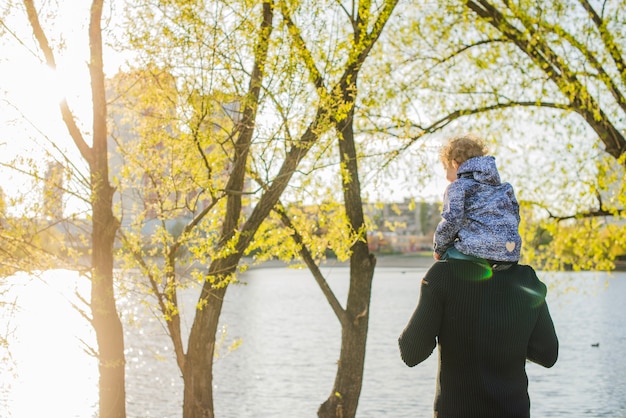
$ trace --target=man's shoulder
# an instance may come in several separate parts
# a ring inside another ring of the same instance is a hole
[[[441,283],[450,278],[451,277],[448,260],[439,260],[433,263],[424,276],[422,283],[425,284],[431,285],[431,287],[439,287]]]
[[[523,264],[517,264],[512,268],[506,271],[503,271],[502,273],[511,275],[511,278],[520,281],[520,285],[524,286],[527,289],[539,293],[544,296],[547,294],[547,286],[540,280],[532,266]]]

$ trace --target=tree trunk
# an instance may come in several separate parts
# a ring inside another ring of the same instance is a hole
[[[341,352],[334,386],[330,396],[318,409],[318,417],[323,418],[355,418],[362,385],[369,317],[369,310],[371,295],[371,288],[376,260],[373,254],[370,254],[367,243],[360,184],[358,173],[357,156],[352,123],[355,97],[349,92],[356,91],[357,68],[349,78],[354,84],[344,86],[344,102],[354,104],[345,119],[336,122],[336,126],[340,135],[339,142],[340,159],[349,174],[343,178],[344,205],[352,232],[360,237],[351,248],[352,252],[350,259],[350,284],[345,315],[341,315],[342,339]]]
[[[126,418],[124,339],[122,325],[117,311],[113,280],[113,248],[116,234],[120,224],[113,214],[113,189],[110,184],[108,175],[107,120],[107,107],[106,103],[103,67],[101,18],[103,5],[102,0],[94,0],[91,9],[89,32],[90,48],[90,61],[89,66],[93,107],[93,146],[90,153],[86,157],[90,166],[92,217],[92,281],[91,300],[92,320],[98,344],[99,358],[99,400],[100,418]]]
[[[113,215],[111,207],[113,190],[108,183],[100,181],[101,175],[99,171],[95,171],[92,175],[93,216],[92,227],[92,276],[91,299],[92,322],[95,332],[98,346],[99,372],[99,418],[122,418],[126,417],[125,404],[125,372],[124,341],[122,325],[116,308],[113,281],[113,244],[118,225],[118,221]]]
[[[318,418],[342,418],[355,417],[362,385],[365,357],[365,352],[368,329],[371,288],[375,265],[375,257],[367,252],[367,243],[359,243],[360,247],[365,246],[365,250],[356,250],[351,257],[350,264],[350,287],[347,308],[347,320],[342,325],[342,341],[339,361],[333,389],[330,396],[320,407],[318,411]]]
[[[204,285],[201,300],[211,300],[202,309],[197,311],[190,334],[183,376],[184,384],[183,418],[214,418],[212,383],[212,370],[215,347],[215,341],[220,315],[227,286],[212,288],[208,281]]]
[[[213,260],[202,290],[188,341],[188,347],[183,371],[184,389],[183,418],[214,418],[212,383],[213,360],[219,319],[230,276],[234,274],[245,249],[258,228],[278,199],[295,168],[288,170],[289,175],[274,184],[271,188],[276,193],[269,193],[262,197],[253,214],[243,227],[241,236],[236,245],[236,250],[225,258]],[[222,248],[232,239],[241,220],[242,194],[245,185],[246,169],[249,152],[264,73],[263,69],[266,62],[270,36],[272,32],[273,5],[271,0],[263,0],[259,39],[255,49],[255,58],[247,96],[239,125],[239,134],[234,148],[232,170],[225,189],[228,191],[226,215],[223,221],[221,239],[218,245]],[[297,163],[306,152],[303,148],[290,157],[292,161]],[[281,172],[285,170],[284,165]]]
[[[224,298],[227,289],[229,275],[234,274],[244,252],[261,224],[278,201],[299,163],[306,154],[317,137],[316,125],[312,124],[303,136],[302,140],[290,150],[279,172],[269,189],[262,197],[243,226],[234,250],[227,258],[214,260],[209,269],[208,278],[204,283],[202,292],[199,299],[193,324],[190,333],[184,371],[183,370],[184,393],[183,418],[213,418],[212,370],[215,347],[215,340]]]
[[[90,8],[89,45],[90,58],[89,67],[93,108],[93,147],[88,146],[65,99],[59,104],[63,120],[71,137],[84,159],[89,164],[92,213],[91,309],[92,313],[91,323],[95,331],[98,348],[99,372],[99,418],[125,418],[125,366],[123,328],[116,308],[113,280],[113,248],[119,222],[113,215],[113,189],[110,184],[108,175],[107,122],[107,110],[104,81],[101,20],[103,8],[103,0],[93,0]],[[53,51],[43,30],[33,0],[22,0],[35,37],[48,65],[54,69],[56,65]]]

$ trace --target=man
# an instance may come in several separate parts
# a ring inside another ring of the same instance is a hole
[[[439,345],[439,369],[433,415],[438,418],[467,417],[530,417],[530,402],[527,389],[528,383],[525,367],[527,359],[549,368],[556,362],[558,354],[558,340],[545,298],[547,288],[537,277],[534,270],[529,266],[514,264],[502,269],[481,259],[470,260],[451,259],[435,263],[422,280],[420,298],[416,309],[399,339],[401,357],[408,366],[413,367],[429,357],[436,345]]]

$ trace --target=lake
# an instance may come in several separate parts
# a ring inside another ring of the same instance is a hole
[[[240,278],[245,284],[230,286],[221,318],[221,343],[214,371],[215,412],[218,418],[315,417],[318,405],[326,399],[332,389],[340,347],[340,326],[309,272],[281,267],[251,269]],[[59,271],[44,272],[41,280],[20,276],[11,278],[12,288],[2,299],[16,300],[20,307],[9,321],[9,307],[3,306],[1,336],[10,330],[11,356],[4,356],[0,379],[0,417],[25,418],[36,416],[67,418],[97,416],[97,369],[95,360],[86,353],[84,344],[94,344],[93,331],[68,302],[78,303],[74,291],[88,295],[88,283],[71,272]],[[540,273],[540,277],[549,287],[548,301],[560,341],[560,356],[555,366],[548,370],[529,362],[527,367],[532,417],[626,417],[626,273],[585,273]],[[416,306],[423,268],[378,267],[375,273],[363,388],[357,416],[361,418],[432,416],[436,369],[436,352],[425,362],[413,368],[406,367],[399,357],[397,338]],[[135,302],[137,296],[129,293],[119,299],[124,322],[127,353],[127,414],[129,418],[173,418],[181,416],[182,382],[164,329],[146,306]],[[323,269],[340,300],[346,300],[348,268],[339,266]],[[182,295],[183,316],[189,329],[197,292],[191,289]],[[235,350],[228,349],[233,341],[241,341]]]

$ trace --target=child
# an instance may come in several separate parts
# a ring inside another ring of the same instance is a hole
[[[494,269],[498,265],[506,269],[518,261],[520,256],[521,240],[518,230],[520,218],[519,213],[519,206],[510,183],[501,183],[494,156],[488,156],[483,141],[472,135],[464,135],[450,140],[440,153],[440,158],[446,171],[446,178],[451,182],[445,190],[441,222],[437,226],[434,237],[434,259],[457,258],[472,259],[473,257],[486,260]]]

